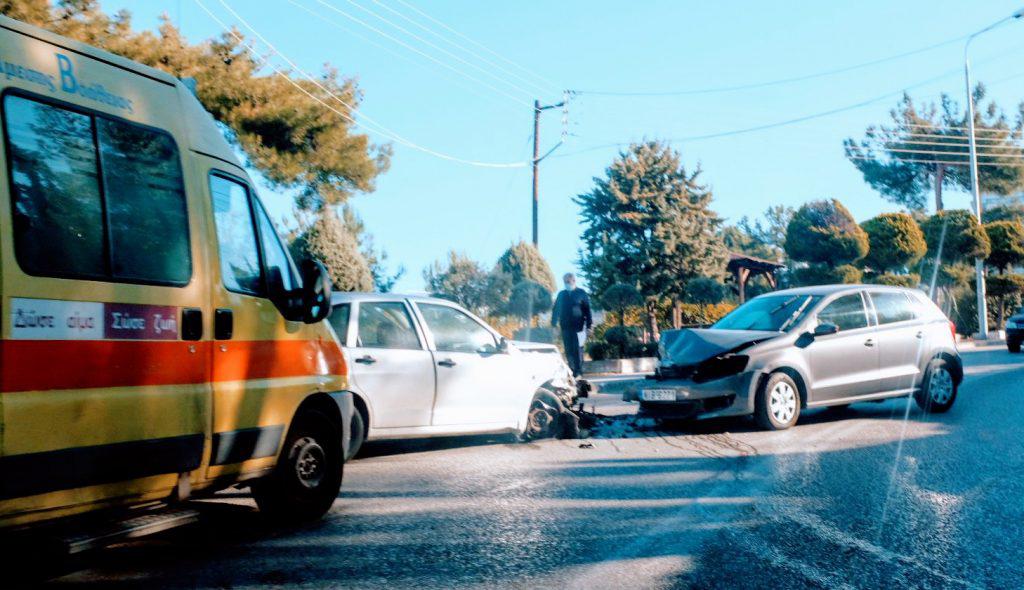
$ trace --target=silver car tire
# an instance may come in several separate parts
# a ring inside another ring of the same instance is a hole
[[[799,389],[794,380],[783,371],[770,374],[758,392],[755,401],[755,418],[760,426],[767,430],[785,430],[796,424],[800,414],[801,404]]]
[[[929,413],[943,413],[949,410],[955,402],[958,391],[958,384],[950,369],[950,365],[946,360],[939,358],[930,362],[924,376],[921,386],[914,394],[915,400],[922,410]]]

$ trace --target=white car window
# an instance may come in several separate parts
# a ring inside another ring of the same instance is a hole
[[[491,333],[465,313],[457,309],[448,306],[432,304],[417,304],[427,326],[433,334],[436,350],[446,352],[492,352],[497,350],[496,341]]]
[[[361,347],[395,349],[421,349],[420,343],[408,311],[402,302],[363,302],[359,304],[358,321],[358,340],[357,345]]]
[[[878,323],[881,325],[905,321],[912,320],[918,317],[917,311],[907,296],[900,292],[871,292],[870,296],[874,306],[877,316]]]

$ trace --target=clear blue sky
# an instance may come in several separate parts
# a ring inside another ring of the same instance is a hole
[[[469,80],[389,40],[313,0],[293,0],[318,14],[314,17],[288,0],[228,0],[231,6],[300,67],[314,73],[327,61],[358,81],[364,95],[362,112],[416,143],[466,159],[500,162],[528,159],[533,97],[549,102],[560,100],[561,88],[636,91],[666,91],[745,84],[803,75],[899,54],[973,32],[1023,6],[1024,0],[808,2],[604,1],[595,0],[490,2],[406,0],[422,11],[551,82],[525,91],[505,86],[482,72],[429,48],[356,7],[364,6],[434,42],[440,42],[369,0],[322,0],[479,79]],[[650,98],[581,96],[570,103],[571,140],[541,166],[541,249],[557,274],[574,269],[581,228],[574,196],[589,189],[618,151],[614,146],[584,151],[595,145],[649,138],[681,138],[755,126],[833,109],[891,93],[950,71],[948,76],[910,91],[916,99],[935,99],[943,90],[963,99],[962,42],[914,56],[838,75],[760,89],[719,94]],[[379,245],[408,270],[397,287],[408,292],[423,289],[422,269],[455,248],[489,265],[513,241],[530,238],[530,173],[528,169],[485,169],[444,161],[397,144],[390,171],[380,178],[376,191],[351,200]],[[713,207],[731,222],[779,203],[796,206],[812,198],[837,197],[861,220],[893,207],[871,190],[843,155],[841,143],[845,137],[860,137],[866,125],[885,121],[898,95],[865,107],[784,127],[727,137],[675,143],[688,167],[700,164],[715,196]],[[1012,22],[978,39],[971,48],[976,80],[993,81],[1024,73],[1024,22]],[[194,42],[220,33],[219,27],[191,0],[103,0],[104,9],[131,9],[138,28],[153,28],[164,11]],[[991,86],[991,96],[1013,114],[1024,97],[1024,75]],[[542,146],[552,146],[560,135],[560,112],[547,112],[542,122]],[[476,58],[497,59],[479,50],[475,56],[445,45],[463,59],[501,77],[512,78]],[[264,192],[263,198],[281,216],[291,208],[288,195]],[[203,0],[219,17],[244,29],[216,0]],[[394,0],[377,1],[441,31]],[[948,194],[947,207],[968,206],[967,194]],[[481,81],[504,88],[511,98],[484,86]]]

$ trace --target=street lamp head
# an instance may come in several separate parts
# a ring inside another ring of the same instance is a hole
[[[1012,18],[1018,19],[1022,17],[1024,17],[1024,8],[1021,8],[1016,11],[1012,14]]]

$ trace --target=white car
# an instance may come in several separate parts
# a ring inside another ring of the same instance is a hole
[[[557,348],[553,345],[508,341],[486,323],[455,303],[438,298],[370,293],[334,293],[329,320],[339,338],[350,372],[350,385],[357,411],[353,419],[351,456],[365,440],[511,432],[528,439],[551,436],[576,427],[575,416],[569,411],[577,396],[575,380]]]

